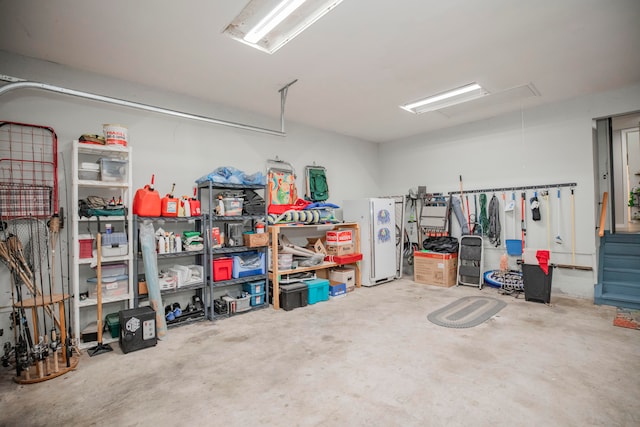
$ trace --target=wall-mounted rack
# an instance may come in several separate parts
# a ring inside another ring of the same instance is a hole
[[[575,183],[562,183],[560,184],[546,184],[538,185],[522,186],[510,187],[494,188],[482,189],[470,190],[464,189],[463,194],[483,193],[490,193],[508,191],[535,190],[539,190],[552,188],[569,187],[573,188],[578,185]],[[460,189],[455,191],[449,191],[448,194],[460,194]]]

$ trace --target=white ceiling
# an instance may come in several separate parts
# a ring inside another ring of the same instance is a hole
[[[640,82],[640,1],[636,0],[386,0],[347,0],[272,56],[225,37],[221,32],[247,2],[243,0],[84,0],[0,0],[0,49],[201,98],[274,118],[274,130],[279,128],[280,103],[279,88],[298,78],[287,94],[286,122],[295,122],[371,141],[385,142],[511,111],[602,91],[616,89]],[[522,98],[507,96],[500,102],[486,102],[448,111],[414,115],[398,108],[400,104],[474,81],[494,93],[531,83],[541,95]]]

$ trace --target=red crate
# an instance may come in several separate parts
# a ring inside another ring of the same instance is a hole
[[[233,258],[227,257],[222,258],[217,258],[212,261],[213,267],[213,277],[214,281],[220,281],[227,280],[231,279],[232,275],[233,263]]]
[[[330,262],[334,262],[340,265],[348,264],[353,263],[359,261],[363,259],[363,255],[360,253],[356,253],[352,254],[339,256],[335,255],[330,255],[326,256],[324,260]]]
[[[80,237],[79,239],[79,258],[81,259],[92,258],[93,256],[92,250],[93,246],[93,238],[89,236],[84,238]]]

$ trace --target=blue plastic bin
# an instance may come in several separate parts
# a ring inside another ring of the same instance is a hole
[[[265,293],[259,293],[261,294],[256,294],[250,295],[250,305],[253,306],[259,306],[264,304],[265,302]]]
[[[258,281],[254,282],[245,283],[241,286],[243,287],[243,291],[247,292],[253,295],[256,295],[265,293],[265,281]]]
[[[232,278],[238,278],[266,273],[265,272],[265,260],[264,253],[252,252],[248,252],[233,257]]]
[[[329,280],[323,279],[314,279],[305,281],[308,288],[308,305],[315,304],[315,303],[329,300]]]

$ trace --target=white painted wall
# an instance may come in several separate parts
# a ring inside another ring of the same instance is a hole
[[[594,272],[560,269],[554,271],[553,290],[587,298],[593,298],[593,286],[596,281],[596,242],[594,231],[596,225],[594,176],[593,118],[640,110],[640,84],[623,90],[583,97],[555,104],[409,138],[380,145],[382,193],[406,193],[409,188],[426,184],[428,193],[458,191],[460,174],[466,190],[539,185],[575,182],[575,264],[572,260],[570,191],[566,188],[562,189],[560,205],[561,217],[560,227],[563,245],[551,243],[552,262],[594,267]],[[541,208],[542,221],[533,223],[529,209],[526,242],[529,248],[547,248],[546,207]],[[487,243],[485,269],[497,268],[504,249],[491,248]],[[550,202],[552,236],[556,234],[556,220],[557,198],[551,197]],[[508,223],[509,238],[513,238],[512,223]],[[454,220],[454,235],[459,235],[459,228]],[[528,191],[527,200],[533,195],[533,191]]]

